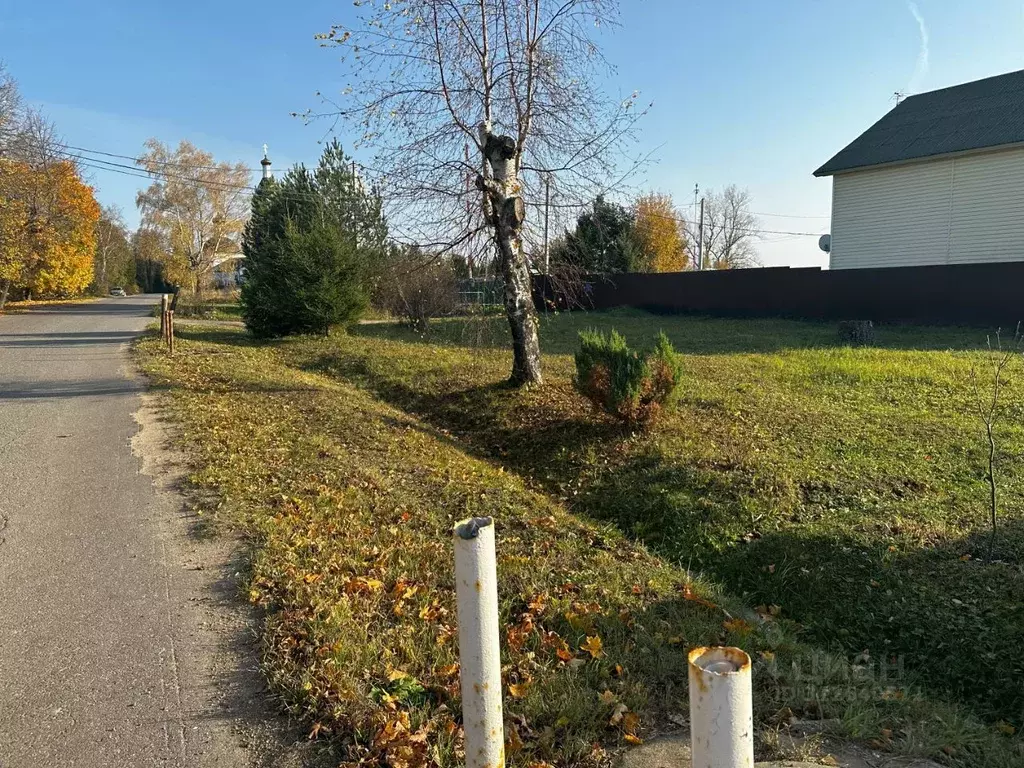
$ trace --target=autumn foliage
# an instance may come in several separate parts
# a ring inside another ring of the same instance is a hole
[[[646,259],[647,272],[670,272],[681,271],[687,268],[687,249],[682,227],[682,219],[675,207],[672,198],[668,194],[651,193],[638,197],[634,210],[635,220],[634,231],[638,244]]]
[[[14,160],[0,161],[0,291],[5,295],[12,289],[20,289],[34,295],[71,296],[82,293],[92,281],[95,246],[95,227],[101,213],[91,187],[83,182],[75,166],[67,160],[38,165]]]

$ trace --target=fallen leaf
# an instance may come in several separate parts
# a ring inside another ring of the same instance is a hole
[[[348,580],[344,586],[344,590],[347,594],[366,593],[370,593],[378,591],[383,588],[383,583],[379,580],[360,577],[356,577]]]
[[[606,690],[599,694],[599,699],[602,703],[607,704],[611,704],[615,702],[616,698],[615,694],[611,690]]]
[[[642,739],[632,734],[627,733],[622,737],[626,742],[633,745],[639,745],[643,743]]]
[[[713,610],[717,610],[720,608],[716,604],[706,599],[699,596],[693,592],[691,585],[687,582],[681,589],[684,599],[694,602]]]
[[[635,734],[639,727],[640,719],[638,715],[630,711],[623,716],[622,726],[625,733],[630,735]]]
[[[1004,721],[999,721],[996,725],[997,729],[1002,733],[1006,735],[1011,736],[1015,734],[1016,728],[1012,725]]]
[[[509,754],[514,754],[522,750],[523,743],[515,727],[509,729],[509,734],[507,738],[507,743],[506,752]]]
[[[537,595],[530,601],[528,602],[528,606],[531,611],[538,614],[542,613],[549,599],[549,595],[545,592]]]
[[[722,626],[728,631],[743,635],[747,634],[752,631],[753,627],[748,622],[741,618],[736,618],[724,621]]]
[[[618,703],[614,709],[609,721],[609,725],[616,726],[622,721],[624,716],[628,711],[628,707],[622,703]]]
[[[525,696],[530,686],[530,682],[524,682],[522,683],[517,683],[509,684],[508,691],[513,698],[521,699]]]
[[[605,654],[602,649],[603,645],[601,638],[595,635],[596,636],[588,636],[585,642],[580,645],[581,649],[589,653],[593,659],[602,658]]]

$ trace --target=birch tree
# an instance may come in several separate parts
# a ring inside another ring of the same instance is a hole
[[[375,149],[374,168],[381,173],[393,232],[438,258],[456,249],[480,262],[477,252],[492,253],[504,282],[504,305],[511,332],[513,353],[512,384],[540,383],[542,379],[537,319],[532,299],[528,252],[536,240],[536,227],[529,222],[527,212],[543,204],[543,179],[557,174],[558,190],[578,201],[592,199],[614,176],[638,114],[635,108],[636,92],[622,100],[609,99],[599,86],[609,69],[598,46],[600,31],[615,24],[617,7],[611,0],[366,0],[356,24],[336,27],[320,36],[324,45],[340,47],[351,80],[340,99],[320,116],[339,119],[361,132],[362,143]]]
[[[711,192],[706,196],[702,255],[704,266],[716,269],[746,268],[760,266],[755,243],[760,237],[760,226],[757,218],[750,210],[750,196],[748,191],[730,184],[720,192]]]
[[[94,266],[94,282],[97,292],[102,295],[107,293],[111,285],[111,278],[115,276],[122,282],[126,273],[125,262],[132,259],[127,230],[121,211],[115,206],[103,205],[100,210],[100,215],[95,228],[96,248]]]
[[[184,140],[173,150],[155,139],[150,139],[146,144],[146,151],[137,161],[154,180],[147,189],[138,193],[136,202],[142,214],[143,226],[162,232],[169,247],[172,261],[182,265],[193,294],[201,294],[202,282],[224,258],[240,255],[240,237],[248,210],[251,192],[249,171],[244,164],[215,163],[212,155]]]
[[[17,83],[7,71],[2,62],[0,62],[0,157],[5,154],[13,136],[16,132],[19,119],[22,114],[22,102]]]

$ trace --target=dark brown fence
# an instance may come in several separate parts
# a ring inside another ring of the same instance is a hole
[[[549,307],[570,308],[574,305],[597,309],[627,306],[662,312],[713,314],[736,316],[773,316],[815,319],[858,319],[886,322],[906,321],[934,324],[973,324],[1013,326],[1024,317],[1024,262],[873,269],[825,270],[818,268],[773,268],[653,274],[637,273],[587,276],[584,289],[572,291],[579,297],[570,301],[556,282],[540,276],[535,283],[535,300]]]

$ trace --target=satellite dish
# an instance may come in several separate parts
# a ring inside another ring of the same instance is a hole
[[[819,238],[818,245],[820,250],[826,253],[830,253],[831,249],[831,234],[824,234]]]

